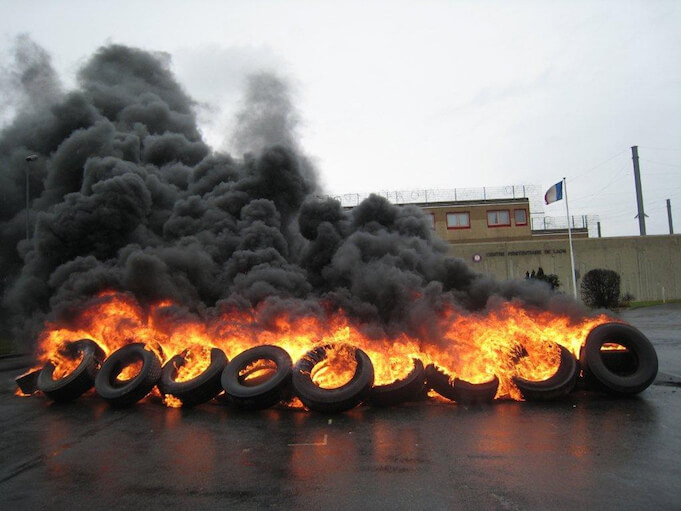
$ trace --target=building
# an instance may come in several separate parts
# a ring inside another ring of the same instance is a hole
[[[560,291],[573,295],[567,225],[567,218],[543,217],[541,187],[522,185],[503,186],[474,189],[431,190],[388,192],[380,194],[393,203],[418,205],[429,217],[433,231],[450,244],[450,254],[468,261],[478,272],[491,275],[498,279],[523,279],[527,273],[542,267],[545,273],[555,273],[561,282]],[[658,300],[681,299],[681,235],[637,236],[602,238],[595,235],[597,219],[581,215],[571,218],[577,291],[584,274],[592,269],[601,268],[615,270],[621,276],[621,292],[633,295],[636,300]],[[336,197],[346,207],[356,206],[367,195],[350,194]]]
[[[528,197],[465,201],[454,201],[418,204],[430,219],[432,227],[442,239],[450,243],[450,254],[465,259],[477,270],[500,279],[524,278],[527,273],[542,267],[544,272],[557,274],[563,291],[573,295],[567,228],[554,228],[541,217],[532,218]],[[681,235],[639,236],[608,238],[590,238],[585,216],[582,225],[572,229],[576,279],[578,292],[582,276],[591,269],[604,268],[616,271],[621,277],[621,292],[633,295],[636,300],[665,300],[681,298]]]
[[[540,237],[546,239],[562,239],[567,237],[567,229],[551,228],[531,221],[530,202],[528,198],[499,199],[454,201],[416,204],[424,211],[430,220],[431,226],[443,240],[453,243],[489,242],[530,240]],[[573,229],[572,235],[577,238],[588,238],[588,227],[581,226]],[[538,225],[542,228],[532,229]]]

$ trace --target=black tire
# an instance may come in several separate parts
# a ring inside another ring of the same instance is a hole
[[[56,379],[52,378],[56,366],[50,361],[45,364],[38,377],[37,382],[38,389],[51,399],[58,402],[68,402],[76,399],[93,387],[97,373],[106,356],[104,351],[93,340],[87,339],[68,342],[60,349],[62,356],[74,360],[82,353],[82,360],[74,370],[61,378]]]
[[[631,395],[639,393],[647,388],[655,379],[658,369],[658,360],[656,352],[651,342],[637,329],[629,325],[618,323],[606,323],[595,327],[588,335],[580,356],[580,363],[586,380],[595,382],[600,389],[618,395]],[[619,374],[611,369],[604,360],[600,347],[607,342],[617,343],[627,348],[636,359],[636,366],[634,371],[627,374]]]
[[[426,366],[425,371],[427,387],[433,390],[443,397],[454,401],[454,396],[453,387],[450,381],[450,376],[440,368],[431,363]]]
[[[252,410],[258,410],[268,408],[282,401],[288,400],[291,396],[291,385],[292,363],[290,355],[283,349],[277,346],[269,345],[262,345],[247,350],[239,354],[225,367],[221,377],[221,383],[230,402],[243,409]],[[250,385],[245,385],[239,375],[242,370],[258,360],[268,360],[277,364],[274,374],[263,377],[254,381],[250,381]]]
[[[634,373],[638,366],[638,361],[635,355],[630,350],[601,350],[600,354],[604,364],[608,370],[619,375],[626,375]],[[586,372],[582,371],[577,383],[577,388],[588,390],[603,390],[603,388],[595,378]],[[581,361],[578,360],[578,365],[581,370]]]
[[[531,381],[517,376],[513,377],[513,383],[517,386],[525,400],[530,401],[547,401],[561,398],[569,394],[574,387],[577,380],[578,372],[577,362],[574,356],[564,347],[559,344],[560,354],[560,364],[555,374],[546,380],[542,381]]]
[[[352,379],[343,386],[333,389],[325,389],[318,386],[312,381],[311,374],[313,367],[327,357],[327,351],[333,348],[333,345],[324,345],[307,352],[295,365],[293,371],[293,388],[295,393],[306,407],[310,410],[327,413],[339,413],[355,407],[367,398],[373,385],[374,377],[374,370],[372,362],[365,352],[357,348],[353,348],[357,365]]]
[[[194,406],[206,402],[215,397],[222,391],[221,378],[222,373],[228,362],[227,358],[223,351],[217,348],[212,348],[210,352],[210,365],[200,374],[189,380],[181,382],[175,381],[178,372],[178,368],[185,364],[186,358],[180,354],[173,357],[166,363],[162,370],[161,377],[158,383],[158,388],[162,394],[168,394],[180,399],[184,407]]]
[[[161,364],[157,356],[152,352],[146,349],[144,343],[132,343],[121,348],[109,356],[100,369],[95,380],[95,386],[97,393],[111,405],[118,407],[130,406],[145,397],[159,381],[161,374]],[[139,373],[133,378],[124,382],[117,382],[116,378],[126,366],[137,360],[142,360],[143,366]]]
[[[457,378],[454,379],[453,387],[454,401],[464,405],[479,404],[493,402],[499,386],[499,379],[495,374],[493,379],[489,381],[481,383],[473,383]]]
[[[444,397],[463,405],[478,404],[490,402],[494,401],[499,384],[499,380],[496,375],[489,381],[477,384],[473,383],[457,378],[450,382],[450,376],[433,364],[429,364],[426,368],[426,374],[427,386],[431,388]]]
[[[366,401],[373,406],[383,407],[395,405],[404,402],[417,400],[421,395],[425,384],[425,370],[422,362],[414,357],[413,361],[414,367],[406,377],[385,385],[373,386]]]

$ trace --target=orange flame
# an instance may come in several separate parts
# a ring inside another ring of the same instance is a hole
[[[62,344],[50,359],[55,368],[53,372],[52,379],[57,380],[63,378],[76,369],[83,359],[84,355],[82,352],[72,353],[67,353],[65,344]]]
[[[326,351],[326,358],[313,367],[310,375],[313,382],[318,386],[325,389],[331,389],[338,388],[348,383],[352,378],[355,373],[357,363],[354,355],[354,351],[350,345],[342,344],[334,346],[330,349]]]
[[[18,386],[14,391],[14,395],[18,397],[28,397],[32,396],[32,394],[24,393]]]
[[[202,373],[210,363],[210,348],[221,348],[230,359],[248,348],[264,344],[274,344],[288,351],[294,362],[315,346],[322,344],[357,347],[365,351],[374,364],[376,385],[388,384],[407,375],[413,368],[412,358],[420,358],[424,364],[435,363],[454,377],[475,383],[489,381],[495,374],[500,380],[497,398],[522,399],[511,378],[518,375],[531,380],[544,380],[557,370],[559,357],[557,345],[563,345],[577,357],[587,335],[595,325],[614,320],[604,315],[574,321],[565,315],[529,309],[518,303],[506,302],[494,311],[483,313],[463,313],[452,306],[442,311],[437,328],[442,333],[439,339],[420,339],[403,333],[394,335],[367,333],[341,311],[327,313],[324,317],[281,314],[263,324],[258,319],[259,310],[228,310],[205,318],[177,319],[175,303],[165,301],[143,309],[130,294],[105,292],[94,298],[71,325],[48,323],[39,338],[39,362],[59,360],[59,349],[66,341],[87,338],[94,339],[108,354],[131,342],[145,342],[164,363],[176,354],[184,354],[186,363],[178,368],[177,381],[186,381]],[[313,370],[313,381],[325,388],[333,388],[344,384],[353,376],[355,360],[350,351],[340,347]],[[119,377],[123,379],[135,375],[135,367],[128,367]],[[243,378],[256,378],[268,370],[264,366]],[[165,403],[173,407],[179,404],[166,398]]]
[[[257,385],[263,381],[268,379],[276,372],[277,368],[276,363],[270,360],[260,359],[252,362],[239,371],[239,381],[245,386],[253,386]]]

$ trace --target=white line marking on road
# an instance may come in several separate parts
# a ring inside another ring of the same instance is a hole
[[[329,435],[325,434],[323,440],[323,442],[319,443],[289,443],[288,446],[326,446],[328,443],[328,436]]]

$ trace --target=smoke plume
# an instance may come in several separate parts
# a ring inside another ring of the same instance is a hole
[[[283,308],[321,315],[325,307],[338,307],[370,328],[433,338],[432,320],[446,303],[463,311],[484,310],[507,300],[519,300],[532,307],[581,313],[576,303],[552,292],[540,282],[498,282],[472,271],[463,261],[447,256],[447,246],[435,236],[418,207],[394,205],[375,195],[349,211],[333,199],[320,198],[313,166],[300,149],[296,132],[298,120],[286,82],[263,72],[250,78],[233,140],[238,156],[215,152],[202,141],[192,101],[170,73],[167,56],[118,45],[103,46],[81,67],[76,90],[63,92],[46,52],[24,37],[18,41],[11,98],[16,98],[16,114],[0,133],[0,159],[5,165],[0,181],[4,196],[0,208],[2,324],[29,349],[45,319],[66,318],[103,289],[131,292],[142,305],[168,299],[188,313],[202,315],[223,307],[254,307],[274,311]],[[30,239],[25,241],[25,172],[30,172]],[[28,163],[25,158],[34,153],[38,159]]]

